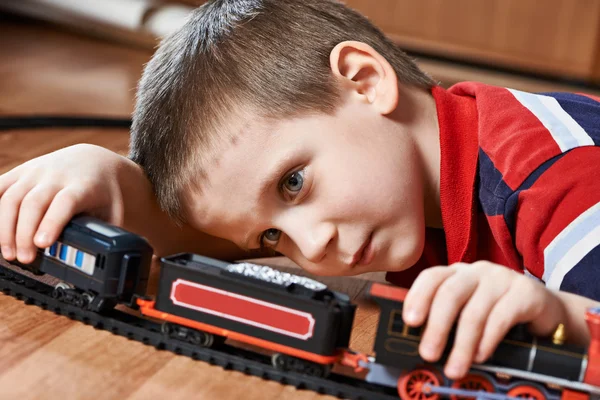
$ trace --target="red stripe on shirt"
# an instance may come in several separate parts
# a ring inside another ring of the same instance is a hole
[[[581,214],[600,201],[600,167],[600,148],[591,146],[577,148],[568,152],[539,177],[533,185],[519,194],[515,235],[517,249],[522,256],[525,267],[534,275],[541,279],[544,272],[544,250],[552,241],[562,231]]]
[[[536,168],[547,160],[561,153],[560,148],[550,133],[538,118],[515,98],[511,92],[506,89],[478,84],[472,84],[472,90],[476,91],[478,101],[479,121],[479,145],[490,158],[496,168],[502,175],[505,182],[511,189],[516,190],[521,184]]]

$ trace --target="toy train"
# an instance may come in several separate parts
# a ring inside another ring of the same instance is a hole
[[[456,381],[448,380],[441,371],[451,346],[451,339],[439,363],[426,363],[417,352],[422,328],[407,327],[402,320],[402,304],[407,290],[374,282],[369,289],[369,296],[381,306],[373,356],[353,352],[348,348],[355,310],[347,295],[331,290],[325,285],[312,279],[278,271],[270,267],[247,263],[228,263],[194,254],[183,253],[162,258],[159,286],[155,297],[147,296],[146,289],[153,250],[143,238],[90,217],[78,216],[66,226],[57,243],[40,251],[34,263],[19,266],[37,274],[48,274],[61,280],[52,295],[61,301],[100,313],[118,304],[140,310],[143,315],[162,322],[162,334],[197,346],[214,347],[228,339],[247,344],[261,352],[269,351],[274,368],[325,378],[336,364],[368,370],[367,381],[396,388],[402,400],[434,400],[448,396],[454,400],[472,397],[494,399],[518,398],[582,400],[600,397],[600,309],[590,309],[585,316],[593,338],[588,349],[565,344],[559,329],[552,338],[532,337],[522,324],[513,328],[485,363],[473,365],[466,377]]]
[[[112,308],[119,303],[134,307],[134,295],[145,293],[153,251],[146,240],[125,230],[88,216],[80,216],[70,221],[62,232],[58,241],[48,248],[38,251],[38,255],[31,264],[12,263],[37,275],[48,274],[63,281],[54,289],[53,297],[82,308],[98,311]]]

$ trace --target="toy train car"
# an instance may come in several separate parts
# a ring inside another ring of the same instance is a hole
[[[564,344],[561,337],[547,338],[532,337],[521,325],[513,328],[486,363],[472,366],[468,376],[452,382],[443,375],[442,368],[450,349],[451,339],[439,363],[428,364],[418,354],[421,330],[406,326],[400,316],[406,289],[375,283],[370,286],[369,295],[381,306],[373,357],[347,350],[356,308],[346,295],[333,291],[315,280],[278,271],[269,267],[246,263],[227,263],[193,254],[184,253],[162,258],[159,288],[155,297],[146,296],[146,289],[152,250],[144,239],[98,220],[80,216],[69,223],[56,244],[41,251],[35,262],[23,267],[38,274],[49,274],[63,280],[54,289],[54,296],[65,302],[98,312],[116,304],[137,308],[147,317],[161,321],[164,335],[200,346],[210,347],[229,338],[271,353],[273,365],[279,369],[324,377],[335,363],[368,370],[367,381],[396,388],[402,400],[436,400],[440,397],[501,399],[528,397],[538,400],[584,400],[600,397],[600,309],[588,310],[586,316],[593,340],[587,349]]]
[[[135,307],[134,295],[145,295],[153,250],[146,240],[125,230],[88,216],[78,216],[68,223],[55,244],[38,252],[36,259],[30,264],[14,263],[22,268],[39,275],[48,274],[63,281],[55,287],[53,296],[74,305],[96,311],[111,308],[120,303]]]
[[[146,315],[168,321],[163,326],[168,334],[206,345],[212,344],[214,337],[228,338],[273,351],[273,364],[283,369],[310,373],[319,376],[326,375],[330,367],[339,360],[344,349],[348,348],[355,308],[346,295],[329,290],[324,284],[311,279],[281,272],[269,267],[246,263],[231,264],[193,254],[180,254],[162,259],[159,286],[155,301],[138,300],[141,312]]]

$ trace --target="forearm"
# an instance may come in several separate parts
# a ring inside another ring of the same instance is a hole
[[[208,256],[225,260],[233,260],[258,256],[244,251],[234,244],[228,241],[214,237],[194,229],[187,225],[177,226],[170,217],[159,208],[150,183],[139,166],[127,159],[118,173],[123,196],[124,208],[124,215],[123,228],[143,236],[150,242],[157,256],[163,256],[180,252],[193,252]]]

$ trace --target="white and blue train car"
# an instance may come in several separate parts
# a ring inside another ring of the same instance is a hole
[[[93,276],[97,260],[96,256],[72,246],[58,241],[51,246],[45,249],[44,253],[47,257],[51,257],[60,261],[66,265],[75,268],[88,275]]]
[[[135,305],[134,295],[145,296],[153,250],[144,238],[95,218],[84,216],[79,216],[70,221],[61,234],[57,242],[48,248],[39,250],[36,260],[30,264],[16,264],[37,274],[49,274],[74,288],[80,293],[85,293],[87,297],[95,299],[93,304],[89,306],[91,309],[111,307],[118,303]]]

